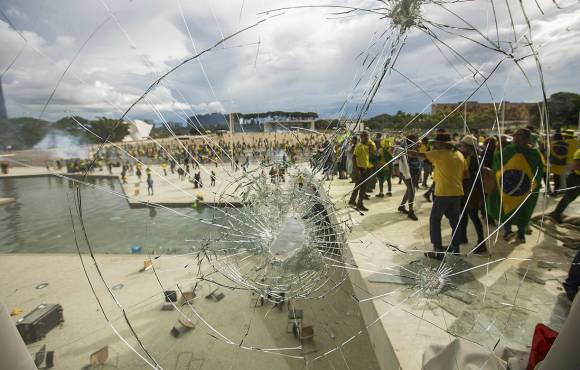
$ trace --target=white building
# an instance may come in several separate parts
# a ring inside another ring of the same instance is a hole
[[[141,120],[135,120],[129,121],[124,122],[129,126],[129,133],[123,140],[124,142],[131,141],[137,141],[144,140],[148,138],[153,127],[153,125]]]

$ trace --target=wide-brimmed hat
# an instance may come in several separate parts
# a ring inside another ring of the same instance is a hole
[[[470,147],[476,147],[479,145],[479,141],[478,140],[475,136],[471,135],[466,135],[461,139],[460,143],[465,144]]]
[[[449,144],[451,145],[456,143],[452,141],[452,138],[450,134],[446,133],[438,133],[435,137],[434,142]]]

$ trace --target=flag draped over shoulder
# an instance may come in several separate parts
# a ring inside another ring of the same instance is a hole
[[[493,170],[495,174],[496,188],[487,198],[487,209],[489,216],[502,222],[509,218],[512,223],[518,225],[526,225],[531,217],[537,202],[543,171],[543,165],[540,153],[536,149],[520,147],[514,144],[510,144],[503,148],[503,154],[498,151],[494,154]]]

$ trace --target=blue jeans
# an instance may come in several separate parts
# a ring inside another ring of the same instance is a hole
[[[449,252],[459,252],[459,233],[457,229],[461,212],[461,202],[462,196],[435,196],[433,199],[433,206],[430,214],[429,225],[430,239],[433,246],[436,251],[444,251],[442,244],[441,229],[441,221],[444,215],[448,219],[451,227],[453,236]]]

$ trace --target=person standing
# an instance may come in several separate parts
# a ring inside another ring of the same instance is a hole
[[[426,159],[423,159],[422,164],[423,175],[422,178],[422,187],[426,189],[430,187],[427,184],[428,179],[432,172],[432,166],[430,162]],[[424,137],[421,141],[421,143],[419,147],[419,152],[422,153],[429,151],[429,141],[427,137]]]
[[[480,168],[480,163],[478,155],[478,149],[479,143],[476,137],[472,135],[466,135],[461,139],[460,150],[466,160],[466,164],[468,171],[468,177],[463,179],[463,185],[464,195],[461,202],[462,212],[459,229],[459,241],[462,245],[468,243],[467,234],[468,219],[471,220],[475,228],[477,236],[477,243],[472,252],[478,254],[487,252],[487,249],[484,240],[483,226],[478,214],[484,199],[484,191]]]
[[[347,148],[348,144],[346,140],[344,135],[339,136],[338,155],[338,163],[337,167],[339,179],[343,180],[348,178],[347,173]]]
[[[388,140],[383,140],[379,142],[378,157],[378,169],[377,178],[379,186],[379,194],[377,194],[377,197],[384,197],[383,187],[385,180],[387,183],[387,196],[392,196],[392,183],[391,179],[393,167],[392,161],[393,157],[390,151],[391,149],[388,144]]]
[[[515,245],[525,243],[525,233],[538,199],[539,191],[543,174],[543,163],[541,155],[538,150],[530,146],[531,130],[522,128],[513,133],[513,142],[502,148],[502,152],[496,151],[494,157],[493,168],[496,178],[496,188],[487,198],[487,205],[488,215],[504,225],[504,232],[503,239]],[[512,232],[512,224],[518,225],[517,235]]]
[[[422,164],[423,161],[422,158],[412,156],[408,156],[408,163],[411,175],[412,182],[414,189],[419,189],[419,184],[421,172]],[[407,144],[420,151],[419,143],[417,143],[417,135],[409,135],[408,137]]]
[[[363,131],[360,137],[360,141],[353,150],[354,171],[356,171],[356,176],[355,185],[350,196],[349,205],[356,207],[360,211],[368,211],[368,209],[364,206],[363,201],[366,195],[366,181],[373,167],[370,161],[370,155],[376,151],[374,143],[369,140],[369,134],[367,131]]]
[[[152,173],[147,173],[147,179],[146,179],[148,195],[153,196],[153,180],[151,174]]]
[[[414,143],[411,139],[407,139],[404,143],[395,150],[395,157],[398,157],[399,169],[400,175],[406,187],[406,191],[398,208],[398,212],[405,214],[411,219],[417,221],[418,219],[414,212],[414,208],[415,188],[413,182],[413,178],[408,161],[408,153]],[[408,204],[409,209],[408,211],[404,205]]]
[[[213,187],[215,186],[216,182],[216,175],[214,171],[212,169],[210,176],[210,186]]]
[[[197,174],[197,180],[199,187],[199,188],[203,188],[203,180],[201,175],[201,171],[198,171]]]
[[[434,165],[434,172],[433,179],[435,185],[433,203],[429,220],[429,227],[430,239],[434,250],[424,254],[428,257],[441,260],[445,257],[445,252],[455,253],[459,253],[459,235],[458,231],[459,219],[461,211],[461,201],[464,195],[463,186],[463,179],[467,169],[465,160],[463,155],[455,149],[451,140],[451,136],[447,133],[438,133],[433,144],[433,150],[424,153],[414,152],[414,155],[428,159]],[[444,216],[448,219],[452,230],[452,237],[449,249],[443,248],[441,232],[441,221]]]
[[[174,174],[176,165],[176,163],[173,159],[173,158],[169,160],[170,170],[173,175]]]
[[[573,165],[573,159],[578,148],[579,142],[574,130],[570,129],[566,129],[562,131],[562,135],[565,142],[568,143],[568,156],[569,156],[567,161],[568,165],[568,173],[574,171],[570,169]],[[568,187],[567,183],[564,182],[562,185],[564,187]],[[563,180],[567,179],[566,175]]]
[[[120,176],[121,176],[122,182],[123,184],[127,184],[127,170],[125,165],[123,165],[122,168]]]
[[[550,143],[550,151],[549,156],[550,170],[554,183],[553,193],[550,195],[556,195],[564,185],[565,181],[563,181],[566,174],[569,156],[569,145],[563,138],[562,134],[558,132],[554,134]]]
[[[357,136],[353,136],[355,137],[352,137],[352,141],[351,146],[348,153],[347,170],[347,171],[350,175],[351,179],[350,183],[355,183],[356,181],[357,172],[356,167],[356,158],[354,154],[354,151],[358,142],[359,138]]]
[[[141,170],[141,166],[139,165],[136,166],[136,171],[135,173],[139,180],[140,183],[141,180],[142,173]]]

